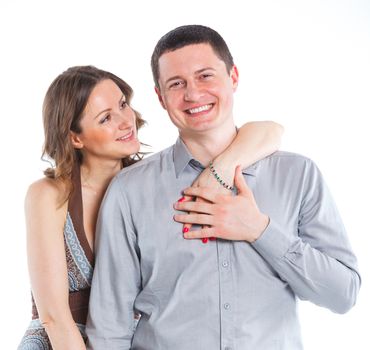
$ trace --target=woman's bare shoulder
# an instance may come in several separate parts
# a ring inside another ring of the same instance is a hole
[[[50,178],[44,177],[32,183],[29,187],[26,195],[25,202],[26,206],[29,205],[36,205],[34,206],[43,205],[52,205],[58,207],[62,204],[66,197],[67,186],[61,182]]]

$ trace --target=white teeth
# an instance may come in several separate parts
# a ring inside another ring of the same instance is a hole
[[[190,113],[191,114],[197,113],[208,110],[213,106],[210,104],[206,105],[200,107],[194,108],[188,110]]]
[[[130,133],[126,135],[119,138],[117,139],[120,140],[125,140],[131,137],[133,132],[131,131]]]

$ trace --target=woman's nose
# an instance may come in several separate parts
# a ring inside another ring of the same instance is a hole
[[[117,117],[117,122],[119,130],[120,129],[124,129],[128,127],[126,126],[129,126],[132,119],[128,114],[130,114],[126,112],[128,111],[123,112],[121,111]]]

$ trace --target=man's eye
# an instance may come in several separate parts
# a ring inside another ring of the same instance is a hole
[[[170,86],[170,88],[177,88],[182,87],[184,83],[181,81],[177,81],[173,82]]]
[[[212,74],[208,73],[204,73],[206,74],[202,74],[201,77],[202,79],[206,79],[212,77]]]

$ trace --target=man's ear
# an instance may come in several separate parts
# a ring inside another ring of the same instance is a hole
[[[165,110],[166,108],[166,107],[164,102],[159,88],[157,87],[155,87],[155,92],[157,95],[159,101],[161,105]]]
[[[78,149],[82,149],[84,145],[82,141],[79,136],[75,132],[71,131],[70,132],[70,136],[71,142],[74,148]]]
[[[234,65],[233,66],[230,72],[230,76],[232,80],[232,83],[234,92],[235,92],[238,86],[239,76],[238,68]]]

